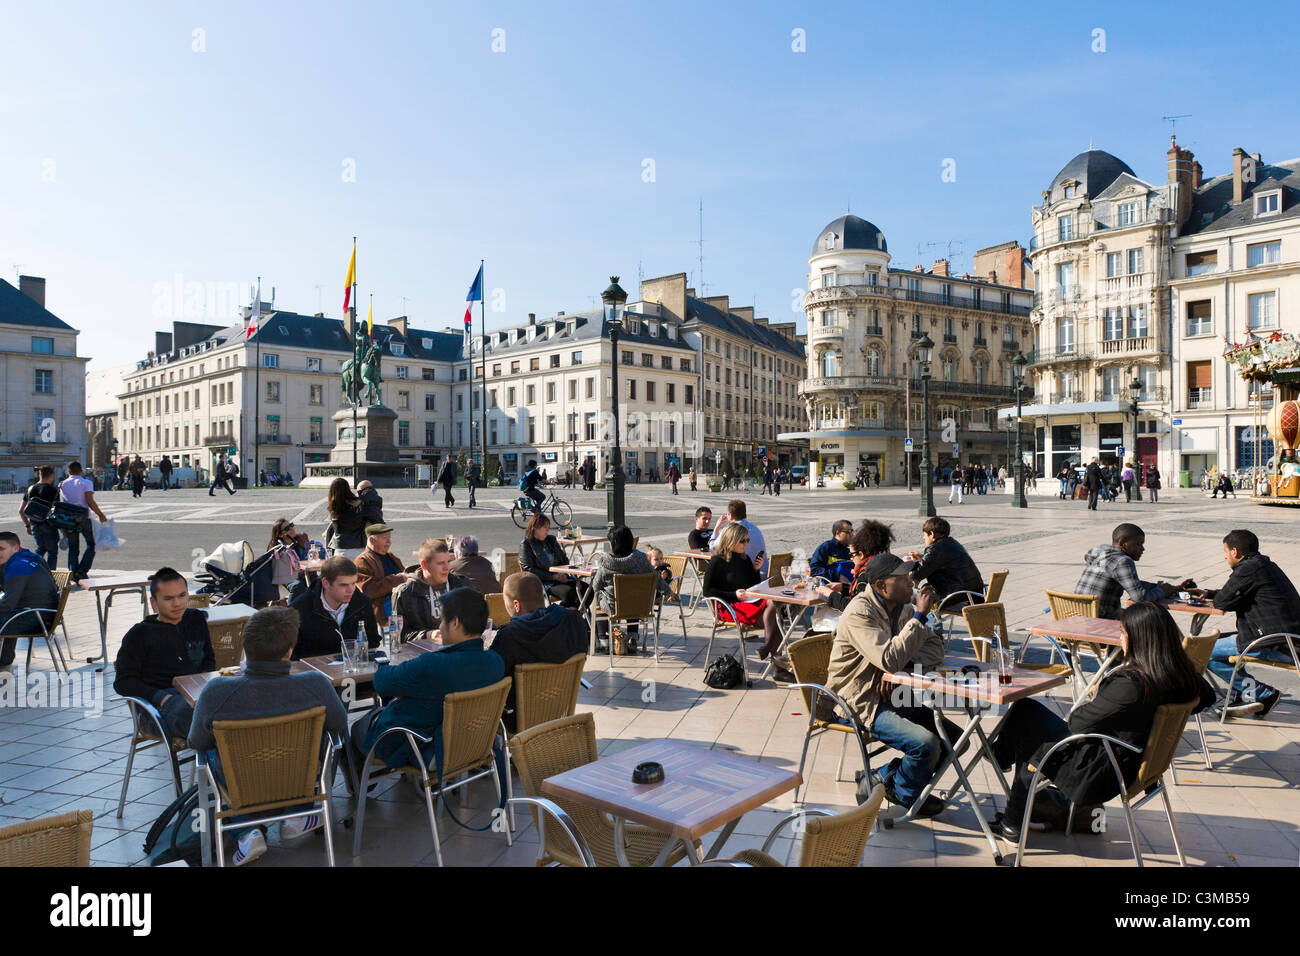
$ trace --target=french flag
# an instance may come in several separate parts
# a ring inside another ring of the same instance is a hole
[[[465,299],[467,304],[464,317],[464,330],[467,335],[471,333],[472,322],[471,317],[472,303],[482,301],[483,266],[481,265]]]

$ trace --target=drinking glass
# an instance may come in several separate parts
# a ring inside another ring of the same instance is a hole
[[[792,574],[792,568],[788,565],[781,568],[781,575],[783,583],[786,587],[789,587]]]
[[[343,672],[346,674],[353,674],[358,672],[358,649],[359,641],[352,639],[344,639],[341,643],[341,654],[343,661]]]
[[[1015,662],[1014,653],[1010,648],[1000,647],[994,649],[999,675],[999,684],[1004,686],[1012,683]]]

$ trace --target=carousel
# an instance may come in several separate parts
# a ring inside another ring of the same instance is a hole
[[[1278,331],[1229,348],[1224,356],[1247,381],[1254,415],[1254,434],[1271,436],[1274,444],[1274,454],[1263,460],[1262,442],[1254,442],[1256,460],[1250,464],[1252,475],[1252,499],[1255,503],[1300,506],[1300,466],[1297,462],[1297,444],[1300,437],[1300,343],[1293,334]],[[1270,393],[1273,403],[1267,405]]]

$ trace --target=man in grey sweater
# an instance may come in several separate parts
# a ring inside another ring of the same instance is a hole
[[[244,628],[245,662],[241,676],[215,677],[205,686],[196,703],[188,740],[191,749],[205,751],[217,777],[221,779],[213,721],[255,719],[296,713],[322,705],[326,708],[324,730],[345,734],[347,729],[347,711],[328,678],[317,672],[291,673],[291,655],[298,636],[299,614],[293,608],[271,607],[256,612]],[[268,847],[261,827],[253,827],[238,833],[234,863],[239,866],[263,855]],[[281,822],[281,840],[293,839],[321,826],[322,815],[314,814]]]

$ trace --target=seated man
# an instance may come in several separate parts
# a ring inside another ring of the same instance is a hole
[[[1232,530],[1223,539],[1225,559],[1232,572],[1223,587],[1216,590],[1188,589],[1194,596],[1208,599],[1220,610],[1236,612],[1237,633],[1220,636],[1208,668],[1226,683],[1232,677],[1233,665],[1229,659],[1262,636],[1275,633],[1300,633],[1300,595],[1282,570],[1266,556],[1260,554],[1258,537],[1248,530]],[[1227,702],[1230,715],[1252,712],[1260,719],[1272,709],[1280,695],[1277,689],[1250,676],[1243,667],[1239,670]],[[1280,642],[1252,650],[1252,656],[1289,665],[1293,663],[1286,643]]]
[[[367,546],[355,560],[357,571],[357,586],[372,602],[377,623],[381,626],[386,624],[392,611],[392,592],[409,579],[402,566],[391,553],[392,527],[385,524],[371,524],[366,528]]]
[[[0,571],[3,575],[3,583],[0,587],[0,635],[41,633],[41,628],[37,613],[48,627],[52,622],[59,598],[58,588],[48,567],[34,552],[21,547],[21,541],[14,532],[0,532]],[[0,639],[0,673],[11,671],[18,642],[18,638]],[[47,612],[40,614],[38,608]]]
[[[469,535],[458,538],[455,542],[455,558],[450,565],[451,573],[467,579],[480,594],[500,593],[502,588],[492,561],[481,554],[478,539]]]
[[[150,578],[150,592],[156,612],[130,628],[123,639],[115,661],[114,689],[119,695],[136,697],[152,703],[159,712],[165,729],[172,737],[187,738],[193,712],[188,703],[172,686],[174,677],[215,671],[216,664],[205,615],[201,610],[187,608],[189,589],[184,577],[173,569],[164,566]]]
[[[562,663],[577,653],[585,653],[589,645],[588,623],[580,613],[559,604],[546,604],[545,589],[537,577],[527,572],[516,572],[506,579],[503,591],[506,607],[512,619],[495,633],[491,649],[502,658],[505,676],[512,676],[517,665],[523,663]],[[513,687],[506,706],[512,711],[514,704]],[[513,713],[507,713],[507,725],[513,730]]]
[[[976,565],[962,545],[950,536],[951,528],[948,520],[936,516],[927,519],[923,526],[924,552],[910,552],[908,557],[917,564],[912,574],[914,581],[928,580],[941,600],[949,595],[963,591],[972,591],[982,595],[985,590],[984,582]],[[957,608],[972,601],[968,596],[951,603],[946,607]]]
[[[372,602],[357,586],[358,571],[354,561],[336,554],[322,563],[320,578],[293,600],[291,605],[299,614],[299,637],[293,653],[294,659],[339,653],[343,639],[355,639],[363,632],[370,648],[379,646],[380,638]]]
[[[451,571],[451,552],[443,539],[427,539],[418,550],[420,570],[393,593],[393,612],[402,616],[402,640],[429,639],[436,640],[442,614],[440,599],[452,590],[460,588],[474,588],[471,580]]]
[[[712,520],[712,514],[711,509],[705,506],[700,506],[695,513],[695,526],[688,535],[688,550],[708,551],[710,547],[710,524]]]
[[[852,521],[838,520],[833,523],[830,538],[819,545],[810,559],[809,568],[812,575],[824,578],[831,583],[844,581],[851,568],[851,556],[847,545],[853,533]]]
[[[709,550],[713,551],[717,549],[723,531],[729,522],[736,522],[744,526],[749,533],[749,542],[746,548],[746,555],[751,561],[758,555],[762,554],[762,562],[759,571],[765,577],[768,573],[768,556],[765,549],[765,543],[762,533],[757,526],[747,520],[747,508],[744,499],[732,499],[728,504],[728,513],[719,520],[709,540]]]
[[[891,803],[910,808],[930,780],[944,753],[944,744],[935,729],[933,708],[913,705],[910,695],[895,693],[884,680],[884,674],[914,667],[932,668],[944,659],[943,639],[929,629],[925,620],[938,595],[928,583],[920,589],[913,604],[912,564],[887,551],[871,559],[863,571],[868,585],[846,606],[836,630],[827,677],[828,688],[843,699],[878,740],[902,753],[879,775]],[[942,811],[945,803],[931,793],[918,810],[918,816],[931,817]],[[960,730],[945,719],[945,730],[950,740],[958,737]]]
[[[1235,500],[1236,497],[1235,490],[1231,479],[1226,472],[1220,474],[1214,485],[1213,492],[1211,498],[1217,498],[1221,492],[1225,500],[1230,492]]]
[[[442,743],[440,731],[446,695],[479,688],[495,683],[505,675],[502,659],[494,650],[485,649],[481,637],[490,617],[486,600],[469,586],[453,589],[443,596],[440,635],[443,650],[421,655],[404,663],[378,668],[374,678],[374,692],[390,702],[368,712],[353,724],[350,735],[358,769],[368,750],[388,727],[404,727],[434,739],[422,752],[426,766],[433,767],[441,758]],[[385,739],[374,755],[392,769],[416,762],[405,737],[394,734]]]
[[[299,616],[292,608],[270,607],[257,611],[244,627],[243,642],[245,662],[241,676],[217,676],[205,685],[195,705],[193,720],[187,737],[191,749],[204,751],[218,781],[223,781],[212,723],[221,720],[249,720],[296,713],[319,706],[325,706],[324,731],[344,734],[347,730],[347,710],[328,678],[318,672],[290,674],[290,659],[299,634]],[[263,828],[255,826],[235,833],[236,845],[233,862],[238,866],[256,859],[267,851]],[[321,826],[322,816],[314,814],[280,822],[281,840],[293,839]]]
[[[1185,581],[1180,587],[1165,582],[1149,583],[1139,579],[1135,565],[1145,551],[1145,535],[1141,528],[1132,523],[1123,523],[1116,526],[1112,533],[1112,544],[1093,547],[1085,554],[1085,567],[1074,589],[1075,594],[1099,596],[1098,617],[1119,620],[1122,596],[1126,594],[1132,602],[1157,601],[1175,595],[1181,586],[1194,586],[1194,582]]]

